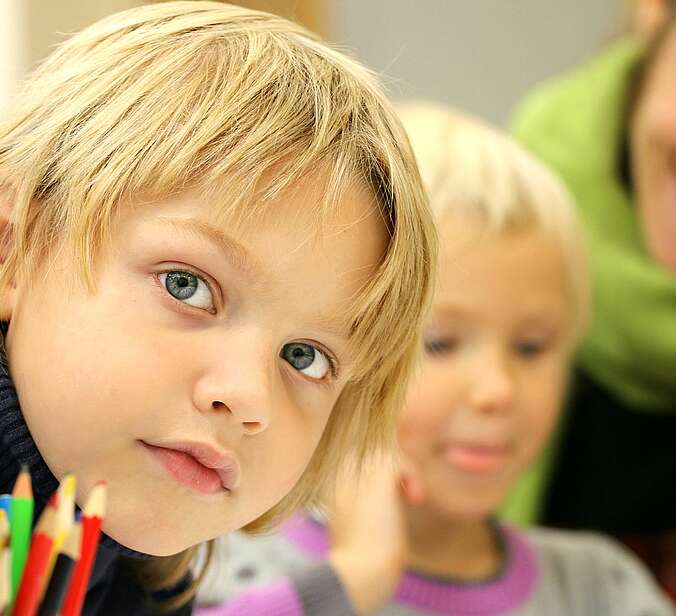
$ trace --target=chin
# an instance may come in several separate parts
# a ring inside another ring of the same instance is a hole
[[[122,520],[117,520],[113,517],[104,521],[103,531],[114,540],[125,547],[144,554],[161,557],[174,555],[202,542],[201,538],[193,535],[195,530],[194,524],[189,525],[188,532],[182,532],[180,526],[176,521],[166,520],[153,522],[152,517],[148,516],[138,524],[129,524],[129,518]]]
[[[439,511],[443,511],[448,517],[455,520],[467,522],[485,519],[494,516],[505,498],[505,494],[501,491],[490,491],[483,492],[479,490],[468,491],[464,491],[460,490],[456,490],[454,498],[443,497],[434,505]],[[466,498],[462,497],[462,493],[467,494]]]
[[[445,508],[448,517],[456,521],[471,522],[488,519],[496,513],[498,506],[495,502],[487,503],[474,503],[460,503],[448,504]]]

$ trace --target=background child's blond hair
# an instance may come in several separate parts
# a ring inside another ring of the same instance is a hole
[[[433,103],[411,102],[399,106],[399,113],[412,144],[435,218],[439,221],[450,215],[465,217],[486,230],[499,233],[524,230],[546,230],[558,241],[567,271],[576,340],[585,329],[589,310],[588,268],[582,230],[572,198],[560,180],[539,161],[506,135],[477,119]]]

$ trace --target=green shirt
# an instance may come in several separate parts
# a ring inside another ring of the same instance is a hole
[[[592,280],[592,322],[578,359],[581,367],[593,380],[632,410],[647,412],[676,412],[676,276],[651,259],[644,247],[631,195],[618,176],[618,165],[631,72],[642,55],[642,47],[636,41],[625,38],[589,62],[558,78],[545,83],[534,90],[516,113],[513,129],[517,139],[544,161],[562,178],[575,199],[584,228],[589,249]],[[556,454],[551,446],[514,489],[502,511],[505,517],[519,523],[532,523],[537,519],[544,485]]]
[[[676,276],[654,261],[645,250],[631,194],[621,182],[617,171],[630,73],[640,57],[641,47],[636,41],[624,39],[587,64],[558,79],[537,88],[518,111],[513,126],[516,137],[561,176],[577,202],[589,247],[592,278],[592,323],[579,357],[579,363],[586,373],[630,408],[637,411],[676,412]]]

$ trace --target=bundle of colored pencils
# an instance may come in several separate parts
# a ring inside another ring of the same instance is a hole
[[[29,470],[23,467],[17,479],[12,494],[0,496],[0,616],[79,616],[81,611],[98,544],[102,520],[105,512],[106,487],[104,482],[97,483],[90,493],[81,514],[75,511],[75,477],[69,474],[64,478],[37,521],[33,531],[33,512],[34,504]]]

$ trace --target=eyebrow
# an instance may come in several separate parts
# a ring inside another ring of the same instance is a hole
[[[216,246],[241,271],[250,278],[260,278],[263,269],[259,262],[247,251],[245,247],[219,228],[205,221],[192,218],[176,218],[160,217],[160,221],[179,231],[202,239],[206,239]]]
[[[473,320],[477,314],[473,309],[447,303],[434,306],[430,312],[430,319],[433,325],[435,321],[443,319],[459,319],[467,321]],[[543,313],[548,310],[549,314],[544,315],[544,320],[550,321],[552,314],[557,321],[560,317],[560,313],[559,308],[549,304],[544,304],[534,309],[530,308],[520,320],[529,325],[534,323],[539,324],[543,319]]]
[[[346,342],[351,339],[350,325],[349,320],[344,318],[336,317],[321,316],[310,320],[309,325],[318,329],[334,337],[339,341]]]

